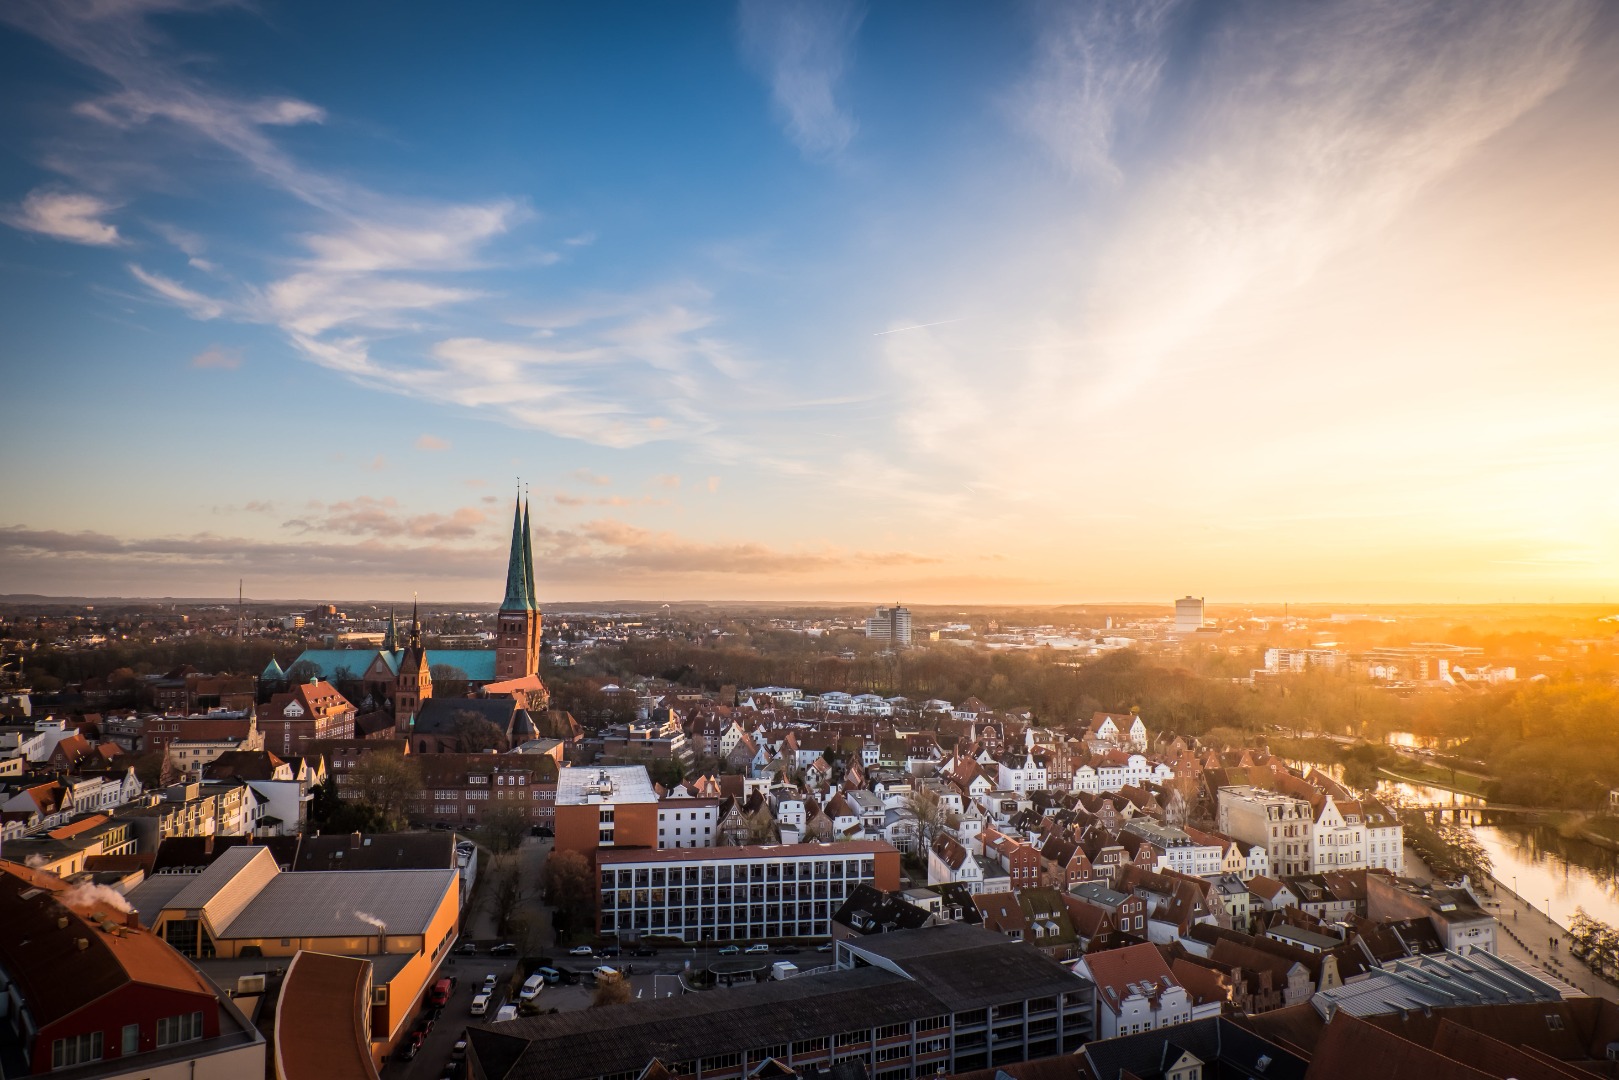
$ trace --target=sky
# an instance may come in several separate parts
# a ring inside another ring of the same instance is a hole
[[[1127,600],[1596,601],[1619,592],[1619,9],[1598,0],[1048,3],[892,2],[296,4],[171,0],[9,0],[0,24],[0,594],[190,596],[281,598],[499,600],[515,493],[528,493],[541,602],[592,599],[1031,603]]]

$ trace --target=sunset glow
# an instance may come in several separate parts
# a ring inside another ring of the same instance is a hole
[[[1604,601],[1619,591],[1619,18],[1597,2],[1052,5],[559,5],[444,25],[385,5],[242,6],[39,0],[1,5],[0,358],[0,594],[225,596],[306,597],[496,598],[515,485],[531,492],[539,599],[736,599],[1058,603],[1206,595],[1213,601]]]

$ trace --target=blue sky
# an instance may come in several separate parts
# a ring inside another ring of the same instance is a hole
[[[1026,4],[461,5],[451,14],[379,4],[300,5],[87,0],[8,4],[0,24],[0,360],[4,365],[0,592],[225,595],[242,576],[259,596],[496,598],[508,501],[520,475],[534,501],[542,596],[1066,601],[1206,594],[1235,598],[1480,599],[1603,597],[1614,582],[1616,403],[1615,20],[1588,0],[1534,4]]]

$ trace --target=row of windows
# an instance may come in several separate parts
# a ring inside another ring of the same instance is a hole
[[[870,879],[875,873],[874,859],[822,861],[796,860],[789,862],[708,865],[700,866],[621,869],[604,868],[601,873],[602,888],[626,888],[651,884],[723,884],[785,880]]]

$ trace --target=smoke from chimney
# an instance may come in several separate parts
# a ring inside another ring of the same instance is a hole
[[[74,886],[61,895],[61,902],[72,910],[83,912],[98,903],[106,904],[121,913],[128,914],[133,913],[134,909],[123,895],[110,887],[90,882],[85,882]]]

